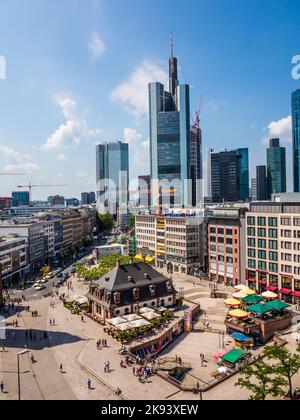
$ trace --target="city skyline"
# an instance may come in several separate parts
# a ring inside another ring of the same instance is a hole
[[[287,148],[288,190],[292,192],[292,176],[291,93],[300,87],[300,83],[292,78],[292,58],[298,53],[297,40],[292,35],[297,29],[299,5],[296,1],[289,2],[289,9],[283,2],[273,1],[271,5],[264,1],[250,1],[247,10],[249,24],[255,19],[255,33],[249,25],[243,25],[244,11],[239,2],[232,0],[226,7],[219,1],[195,1],[193,17],[186,9],[179,13],[173,8],[170,27],[158,28],[156,33],[144,34],[142,43],[138,35],[142,31],[144,14],[153,19],[155,7],[140,8],[135,1],[127,8],[120,1],[82,2],[65,0],[56,5],[47,4],[41,7],[36,0],[28,0],[25,5],[17,0],[2,5],[4,21],[0,29],[0,54],[6,57],[7,70],[6,80],[0,80],[0,106],[3,111],[0,127],[0,166],[2,171],[25,172],[27,176],[13,177],[1,177],[1,196],[9,196],[19,183],[64,183],[69,186],[65,188],[34,191],[34,199],[44,199],[49,195],[58,193],[67,197],[80,197],[80,192],[95,190],[94,149],[97,143],[123,140],[129,143],[131,178],[150,173],[147,87],[149,82],[159,81],[168,85],[167,58],[169,54],[168,42],[169,32],[174,31],[176,54],[181,65],[178,79],[191,83],[191,115],[198,108],[202,93],[204,98],[201,120],[203,135],[203,148],[228,149],[249,147],[250,171],[254,177],[256,165],[264,164],[256,150],[263,151],[269,138],[279,137],[282,145]],[[162,17],[169,15],[169,8],[154,1],[153,6],[157,3]],[[191,30],[180,25],[181,19],[187,17],[191,20]],[[26,19],[26,26],[14,13],[17,6]],[[201,15],[203,22],[200,29],[192,24]],[[13,30],[8,23],[12,15],[16,21]],[[255,47],[259,38],[262,53]],[[131,24],[131,33],[127,34],[128,20]],[[46,26],[42,18],[45,14],[49,22]],[[74,27],[80,28],[74,37]],[[238,40],[235,34],[238,29],[240,36]],[[65,16],[56,21],[57,15]],[[19,47],[22,38],[22,53]]]

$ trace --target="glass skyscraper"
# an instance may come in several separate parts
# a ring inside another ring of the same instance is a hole
[[[115,193],[116,197],[116,202],[119,203],[121,195],[124,200],[128,200],[129,192],[128,194],[129,178],[129,144],[120,142],[105,144],[100,144],[96,146],[96,169],[97,191],[97,198],[100,198],[104,194],[109,193],[112,198]],[[104,184],[100,186],[101,180],[102,182],[107,179],[111,182],[110,186]]]
[[[216,152],[210,151],[208,158],[210,159],[209,164],[210,170],[209,174],[211,177],[211,197],[213,202],[226,202],[247,201],[249,198],[249,167],[248,148],[227,151]]]
[[[270,145],[267,151],[267,190],[268,198],[270,199],[273,193],[286,193],[286,150],[284,147],[280,147],[280,140],[277,138],[270,140]]]
[[[299,89],[292,93],[292,111],[293,133],[293,164],[294,188],[294,192],[300,192],[300,89]]]
[[[149,83],[149,90],[150,122],[150,148],[151,170],[151,180],[160,182],[165,180],[171,183],[175,180],[181,182],[181,188],[180,193],[182,205],[186,204],[190,204],[191,193],[188,182],[190,179],[190,90],[188,85],[180,85],[178,79],[177,60],[173,55],[173,48],[169,64],[169,91],[166,91],[164,87],[161,83]],[[153,196],[153,205],[157,205],[157,197]]]

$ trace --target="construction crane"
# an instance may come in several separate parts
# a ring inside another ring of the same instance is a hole
[[[32,196],[32,188],[44,188],[61,187],[66,187],[69,185],[63,184],[41,184],[41,185],[29,183],[28,185],[19,185],[16,187],[21,188],[28,188],[29,190],[29,199],[31,203],[32,199],[31,201]]]
[[[196,113],[196,115],[195,120],[193,117],[192,119],[193,125],[196,129],[200,129],[201,115],[203,104],[204,99],[204,95],[202,95],[201,98],[199,109]]]

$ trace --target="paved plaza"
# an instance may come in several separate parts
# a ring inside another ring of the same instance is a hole
[[[115,393],[116,387],[121,389],[123,399],[138,400],[196,400],[200,397],[190,392],[184,392],[158,376],[151,377],[148,382],[142,385],[134,375],[132,367],[124,368],[120,367],[119,343],[103,333],[103,327],[86,317],[83,323],[80,316],[74,315],[64,307],[60,299],[56,296],[28,303],[32,310],[38,310],[39,316],[33,319],[30,312],[22,312],[18,328],[9,326],[10,336],[6,341],[5,351],[0,353],[0,374],[3,378],[6,393],[0,395],[0,399],[17,400],[17,353],[26,346],[31,352],[20,357],[21,385],[21,398],[28,400],[53,400],[57,399],[80,400],[113,400],[118,398]],[[226,312],[222,300],[210,299],[210,289],[209,285],[183,275],[174,275],[174,283],[177,289],[183,289],[186,298],[201,304],[202,315],[194,327],[194,331],[188,335],[184,334],[163,352],[163,356],[178,356],[192,365],[192,374],[208,382],[212,380],[211,373],[216,367],[216,362],[211,356],[220,349],[220,335],[203,330],[203,321],[208,321],[211,327],[220,330],[224,330],[224,319]],[[239,376],[235,376],[203,394],[203,399],[214,400],[249,399],[248,391],[237,389],[234,386]],[[84,296],[87,292],[88,286],[72,277],[73,291],[68,292],[67,288],[60,289],[60,293],[65,293],[70,297]],[[97,341],[102,338],[108,339],[108,348],[97,350]],[[35,332],[35,340],[26,339],[25,330]],[[110,361],[111,373],[104,373],[104,364]],[[11,322],[18,318],[12,312],[6,321]],[[200,353],[205,354],[206,364],[201,366]],[[87,383],[89,377],[92,382],[92,389],[88,390]],[[300,376],[296,376],[295,383],[300,385]],[[289,347],[296,347],[292,339]],[[48,333],[48,338],[44,340],[44,332]],[[32,364],[31,354],[37,362]],[[50,320],[55,320],[54,325],[50,325]],[[59,371],[62,363],[63,371]]]

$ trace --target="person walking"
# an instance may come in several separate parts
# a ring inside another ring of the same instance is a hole
[[[1,381],[0,386],[1,393],[4,393],[4,383],[5,382]]]
[[[91,390],[91,381],[88,377],[87,383],[88,389]]]
[[[64,365],[60,364],[60,371],[62,374],[63,370],[63,366]]]

